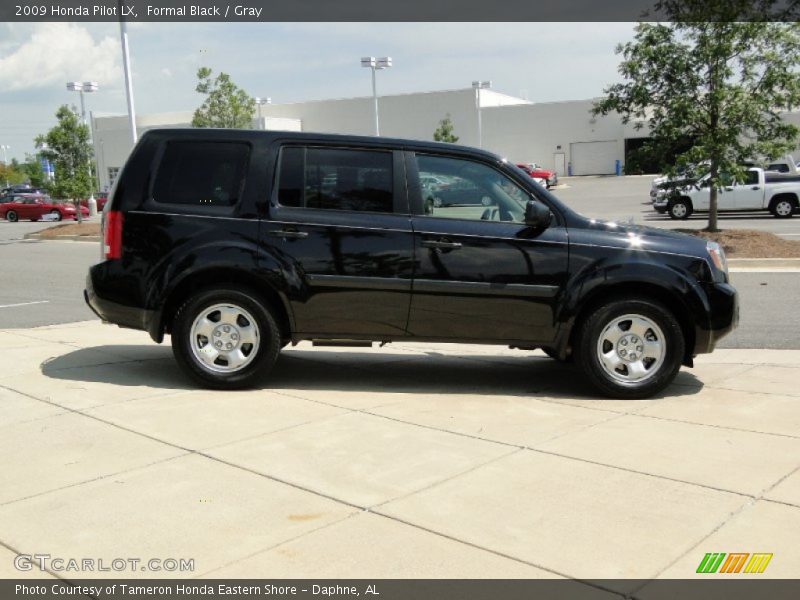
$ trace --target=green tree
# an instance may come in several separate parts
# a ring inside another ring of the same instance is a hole
[[[450,116],[448,113],[445,118],[440,121],[438,128],[434,131],[433,136],[434,141],[441,142],[455,143],[459,140],[458,136],[454,135],[454,127]]]
[[[222,71],[212,80],[212,70],[206,67],[202,67],[197,71],[198,82],[196,88],[197,92],[206,96],[202,105],[195,111],[192,121],[192,127],[205,128],[209,127],[246,129],[251,127],[255,111],[255,100],[244,91],[233,83],[229,75]]]
[[[36,188],[42,188],[46,187],[47,182],[45,174],[38,159],[34,156],[30,155],[26,155],[25,162],[19,164],[19,170],[24,176],[24,180],[30,183],[30,185]]]
[[[795,147],[799,129],[781,120],[779,112],[797,107],[800,102],[800,26],[795,22],[778,22],[788,14],[778,12],[779,0],[661,0],[655,7],[666,23],[641,23],[636,26],[634,40],[616,48],[623,59],[618,69],[625,81],[606,87],[604,98],[594,105],[593,114],[619,113],[626,124],[633,118],[638,129],[647,121],[655,146],[678,147],[682,140],[690,139],[694,142],[690,149],[673,156],[663,170],[669,174],[704,161],[708,163],[710,194],[708,231],[718,231],[717,194],[722,185],[721,175],[726,172],[741,177],[745,160],[760,157],[773,158]]]
[[[40,154],[53,163],[56,176],[47,188],[54,197],[70,199],[75,203],[78,219],[82,222],[82,215],[79,206],[80,199],[88,197],[95,186],[92,164],[92,150],[89,140],[90,135],[88,126],[82,123],[75,110],[63,104],[56,112],[58,123],[47,134],[36,136],[35,144],[42,147]]]

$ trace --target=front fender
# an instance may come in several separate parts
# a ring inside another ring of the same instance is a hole
[[[690,334],[694,342],[687,350],[688,357],[694,354],[694,348],[708,337],[711,327],[711,307],[706,293],[694,273],[703,272],[705,265],[702,259],[691,257],[675,257],[674,262],[663,262],[664,255],[659,255],[657,262],[645,252],[632,257],[630,251],[622,257],[606,256],[594,260],[577,258],[579,262],[565,288],[563,298],[556,315],[558,330],[556,349],[561,356],[566,356],[577,322],[606,298],[645,296],[659,300],[672,310],[686,333]]]

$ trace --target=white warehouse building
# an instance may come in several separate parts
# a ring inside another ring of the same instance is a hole
[[[482,146],[517,163],[536,163],[555,171],[560,175],[610,175],[624,169],[626,153],[647,139],[647,127],[636,130],[634,123],[624,124],[618,115],[592,117],[590,110],[594,100],[535,103],[490,89],[482,89],[480,93]],[[478,113],[474,89],[453,90],[379,96],[380,131],[383,136],[430,140],[443,117],[450,116],[460,145],[479,146]],[[257,129],[369,135],[374,134],[373,98],[365,97],[261,105],[261,118],[254,119],[253,127]],[[127,116],[96,116],[92,120],[92,131],[101,189],[108,190],[132,148]],[[167,127],[189,127],[193,115],[191,111],[137,115],[136,123],[139,134],[149,129]],[[800,111],[784,115],[787,120],[800,125]]]

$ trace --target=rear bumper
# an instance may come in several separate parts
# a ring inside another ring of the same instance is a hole
[[[703,285],[708,301],[709,308],[708,321],[708,328],[698,329],[695,347],[695,354],[711,353],[719,341],[738,326],[739,318],[739,302],[737,290],[728,283],[709,283]]]
[[[147,330],[154,317],[154,311],[128,306],[112,300],[97,292],[94,284],[93,277],[98,268],[102,268],[102,264],[91,267],[87,276],[84,297],[85,301],[91,310],[103,321],[113,323],[122,327],[143,330]]]

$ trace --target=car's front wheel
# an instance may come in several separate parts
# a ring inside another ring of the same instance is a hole
[[[668,209],[670,217],[677,220],[684,220],[689,218],[693,211],[692,203],[687,199],[679,198],[671,201]]]
[[[642,298],[629,300],[612,300],[597,309],[584,320],[579,328],[574,349],[576,361],[591,382],[607,396],[626,399],[644,398],[656,394],[672,382],[680,369],[685,350],[685,341],[680,325],[675,317],[666,307],[652,300]]]
[[[269,373],[275,362],[281,347],[281,333],[271,309],[256,294],[244,288],[229,289],[210,289],[202,291],[191,297],[178,309],[173,322],[172,333],[172,347],[176,359],[183,370],[202,385],[217,389],[236,389],[253,386]]]
[[[51,211],[51,215],[55,216],[54,217],[54,220],[58,221],[62,221],[62,216],[60,212],[56,209],[55,209]]]

